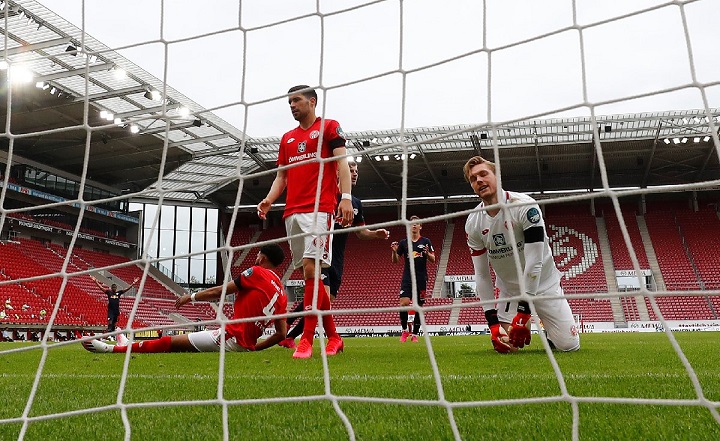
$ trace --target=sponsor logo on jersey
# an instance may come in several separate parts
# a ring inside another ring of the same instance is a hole
[[[482,235],[487,235],[487,234],[489,231],[489,229],[485,228],[487,229],[483,229],[482,231]]]
[[[541,217],[538,209],[534,207],[532,207],[527,213],[527,218],[531,223],[535,224],[539,222]]]
[[[291,143],[296,139],[292,137],[290,138],[285,142],[287,143]]]
[[[303,141],[298,144],[297,152],[301,153],[305,152],[307,144],[306,141]]]
[[[507,244],[505,239],[504,234],[500,233],[501,234],[497,234],[493,235],[493,241],[495,246],[503,246]]]
[[[253,270],[251,266],[250,268],[248,268],[244,271],[243,271],[242,275],[245,277],[249,277],[253,274]]]
[[[312,139],[316,139],[318,138],[320,133],[319,132],[318,130],[314,130],[309,134],[309,138]]]
[[[317,152],[307,152],[300,155],[290,156],[287,161],[291,164],[298,161],[302,161],[308,159],[314,158],[317,156]]]

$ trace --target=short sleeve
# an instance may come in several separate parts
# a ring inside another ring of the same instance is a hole
[[[520,208],[518,221],[522,227],[523,232],[529,228],[540,226],[544,228],[544,220],[542,214],[538,205],[534,204],[532,205],[527,205]]]
[[[469,216],[466,222],[465,227],[466,234],[467,240],[467,244],[472,255],[475,252],[484,251],[485,247],[484,243],[476,237],[477,232],[474,231],[473,224],[474,226],[473,216]]]
[[[333,149],[345,146],[346,142],[345,136],[343,131],[340,125],[337,121],[333,120],[325,120],[324,122],[325,126],[324,131],[324,142],[328,145]]]

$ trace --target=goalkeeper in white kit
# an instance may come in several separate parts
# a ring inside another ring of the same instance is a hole
[[[498,353],[509,353],[530,344],[531,338],[530,325],[532,317],[528,300],[532,300],[533,306],[546,331],[548,339],[554,348],[564,351],[574,351],[580,348],[579,335],[572,312],[560,284],[561,274],[555,265],[545,229],[544,219],[538,205],[533,198],[525,194],[505,191],[498,187],[494,164],[478,155],[467,161],[463,169],[465,177],[475,192],[482,200],[475,211],[468,216],[465,227],[475,272],[477,294],[484,302],[483,309],[490,328],[493,347]],[[489,266],[495,271],[499,294],[496,301]],[[485,208],[499,203],[499,197],[506,207]],[[521,267],[519,271],[514,261],[517,251]],[[514,244],[509,231],[511,227],[514,235]],[[526,296],[522,298],[521,287],[524,287]]]

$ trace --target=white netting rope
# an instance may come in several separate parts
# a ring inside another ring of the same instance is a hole
[[[599,106],[612,103],[690,88],[700,90],[706,114],[711,115],[706,88],[717,85],[718,82],[702,83],[697,78],[685,7],[693,1],[671,1],[638,11],[587,25],[580,25],[577,19],[576,5],[573,0],[573,24],[537,37],[499,48],[488,48],[486,30],[488,26],[483,26],[483,37],[482,48],[416,69],[403,69],[403,53],[401,49],[398,57],[399,67],[373,76],[337,85],[325,85],[322,74],[326,48],[320,47],[320,62],[317,89],[325,92],[339,88],[359,84],[367,80],[393,74],[401,74],[403,79],[401,133],[405,130],[406,81],[408,75],[480,52],[486,53],[488,57],[488,122],[479,124],[474,128],[487,127],[496,128],[511,121],[492,121],[492,66],[493,54],[498,51],[571,30],[577,31],[580,46],[583,93],[583,101],[552,110],[561,111],[584,106],[590,109],[594,130],[599,129],[594,110]],[[9,149],[3,189],[0,194],[0,228],[7,222],[8,214],[25,212],[41,208],[51,208],[74,203],[80,204],[80,213],[61,270],[57,273],[18,280],[22,282],[55,277],[62,277],[62,283],[46,328],[45,336],[39,346],[42,352],[30,394],[21,417],[0,420],[0,424],[22,421],[20,439],[24,437],[30,423],[82,414],[120,409],[126,438],[131,439],[132,429],[127,413],[128,409],[169,406],[222,405],[223,439],[230,439],[228,416],[228,406],[248,404],[328,400],[345,426],[350,439],[355,439],[355,433],[352,423],[340,406],[345,402],[356,402],[429,406],[440,406],[445,407],[455,440],[462,438],[452,411],[458,408],[567,401],[572,407],[573,413],[572,437],[579,440],[579,404],[588,402],[597,403],[647,404],[664,405],[699,405],[707,408],[719,424],[720,418],[715,408],[717,404],[706,399],[696,373],[671,332],[655,300],[658,296],[679,294],[671,291],[649,291],[641,283],[641,290],[631,294],[649,298],[654,312],[663,326],[669,340],[691,379],[696,398],[684,400],[615,398],[609,397],[574,397],[568,392],[563,374],[542,332],[540,337],[556,376],[561,392],[558,396],[540,397],[512,400],[464,402],[454,402],[446,399],[443,386],[443,375],[438,367],[431,339],[425,339],[438,395],[438,400],[386,399],[370,397],[337,395],[333,392],[331,382],[333,374],[324,353],[322,353],[325,395],[241,400],[229,400],[224,397],[225,371],[225,356],[224,347],[220,354],[218,391],[216,399],[208,400],[138,403],[125,403],[124,396],[132,356],[126,353],[115,405],[29,417],[45,367],[49,348],[72,343],[66,342],[49,345],[47,339],[50,330],[57,317],[65,290],[70,278],[101,270],[111,270],[123,265],[115,265],[84,271],[68,271],[86,206],[126,198],[126,196],[98,201],[84,201],[83,193],[90,153],[90,136],[99,129],[89,125],[86,118],[83,127],[87,135],[84,165],[80,185],[81,191],[77,199],[61,203],[46,204],[30,209],[6,209],[5,204],[10,167],[13,161],[13,146],[16,138],[38,134],[14,135],[10,129],[11,114],[8,115],[3,136],[9,140]],[[692,79],[690,83],[661,89],[651,93],[644,93],[593,103],[588,99],[584,42],[584,32],[588,29],[610,22],[655,11],[668,6],[676,6],[679,12],[685,37]],[[603,189],[590,195],[581,195],[543,201],[542,204],[563,203],[587,200],[593,198],[609,197],[612,201],[626,246],[630,252],[633,268],[640,275],[640,266],[625,223],[618,198],[626,195],[658,193],[665,191],[690,190],[718,184],[718,182],[669,186],[665,188],[628,191],[615,191],[609,185],[601,141],[595,137],[594,145],[600,169]],[[249,112],[254,106],[286,97],[280,94],[266,99],[250,102],[245,99],[247,52],[247,38],[244,38],[243,71],[241,82],[241,100],[208,110],[217,110],[240,104],[246,109],[243,129],[247,129]],[[407,183],[408,164],[405,158],[402,171],[403,176],[401,216],[396,221],[374,224],[369,227],[403,226],[410,240],[410,223],[407,219]],[[143,258],[134,262],[144,266],[143,276],[128,322],[131,323],[136,314],[151,264],[164,259]],[[163,188],[163,172],[158,175],[158,189],[138,192],[130,196],[141,196],[145,193],[155,192],[159,194],[158,205],[162,207],[165,193],[181,190],[191,190],[192,186],[169,189]],[[316,16],[320,18],[322,36],[324,34],[324,21],[327,16],[349,13],[366,5],[345,9],[328,14],[322,13],[319,1],[316,6],[316,13],[297,18]],[[244,184],[247,180],[271,172],[267,171],[243,175],[238,164],[236,175],[240,182],[236,200],[236,207],[240,205],[240,198]],[[228,236],[227,243],[215,250],[205,252],[224,252],[231,256],[259,244],[250,244],[232,247]],[[245,37],[251,32],[281,25],[291,20],[286,20],[248,29],[239,25],[235,28],[219,31],[214,34],[232,31],[241,31]],[[423,328],[427,328],[425,313],[457,306],[420,307],[415,301],[411,308],[419,312]],[[467,214],[473,210],[465,210],[449,214],[427,218],[422,222],[451,221]],[[164,17],[161,13],[160,27],[161,31],[160,41],[164,46],[167,61],[169,46],[183,40],[167,40],[163,36]],[[334,314],[355,314],[378,311],[377,307],[345,310],[333,310]],[[145,248],[149,247],[151,238],[158,229],[159,209],[152,223],[151,231],[144,244]],[[708,118],[714,144],[717,150],[720,143],[713,118]],[[206,321],[201,324],[225,326],[227,320],[219,317],[213,321]],[[225,267],[225,282],[229,281],[233,259],[229,258]],[[237,208],[233,213],[228,231],[230,237],[234,231],[237,214]],[[164,170],[168,146],[166,140],[159,169]],[[701,291],[688,291],[686,295],[717,295],[717,292]],[[392,145],[368,148],[367,153],[380,153]],[[401,146],[407,159],[410,147],[416,144],[401,142]],[[498,139],[493,137],[493,150],[495,157],[499,157]],[[5,350],[3,356],[32,348]],[[617,297],[617,292],[604,295],[595,295],[596,298]],[[187,253],[174,256],[180,258],[189,257],[202,253]],[[502,161],[497,161],[499,178],[502,178]],[[13,93],[8,93],[7,107],[11,108]],[[163,84],[166,84],[168,65],[166,61]],[[391,308],[382,310],[395,312],[408,308]],[[69,130],[64,128],[46,132],[50,134]],[[568,294],[567,298],[582,298],[582,296]],[[400,37],[402,42],[402,16],[401,12]],[[131,48],[145,43],[138,43],[123,48]],[[224,182],[224,178],[217,178],[216,183]],[[2,280],[0,287],[11,282]],[[455,132],[437,137],[450,137]],[[241,155],[247,146],[241,145]],[[540,115],[527,115],[523,118],[535,117]],[[483,7],[487,11],[487,4],[483,1]],[[224,293],[220,305],[225,303]],[[404,1],[399,3],[402,12]],[[173,326],[161,327],[168,330]],[[88,102],[84,110],[88,112]],[[349,232],[357,230],[350,227]],[[487,20],[485,13],[482,20]],[[383,3],[379,1],[370,4]]]

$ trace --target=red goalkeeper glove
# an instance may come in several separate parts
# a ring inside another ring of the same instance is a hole
[[[512,345],[518,348],[523,348],[525,345],[529,345],[531,340],[530,323],[531,317],[529,305],[527,302],[521,301],[518,304],[517,313],[511,324],[512,325],[509,332],[509,340]]]
[[[504,329],[500,324],[495,324],[497,325],[490,326],[491,336],[491,341],[493,345],[495,351],[499,353],[509,353],[513,351],[513,347],[508,343],[508,336]]]
[[[485,315],[488,323],[491,334],[491,342],[496,352],[501,353],[511,353],[514,349],[508,342],[508,335],[499,323],[497,316],[497,310],[493,309],[485,311]]]

